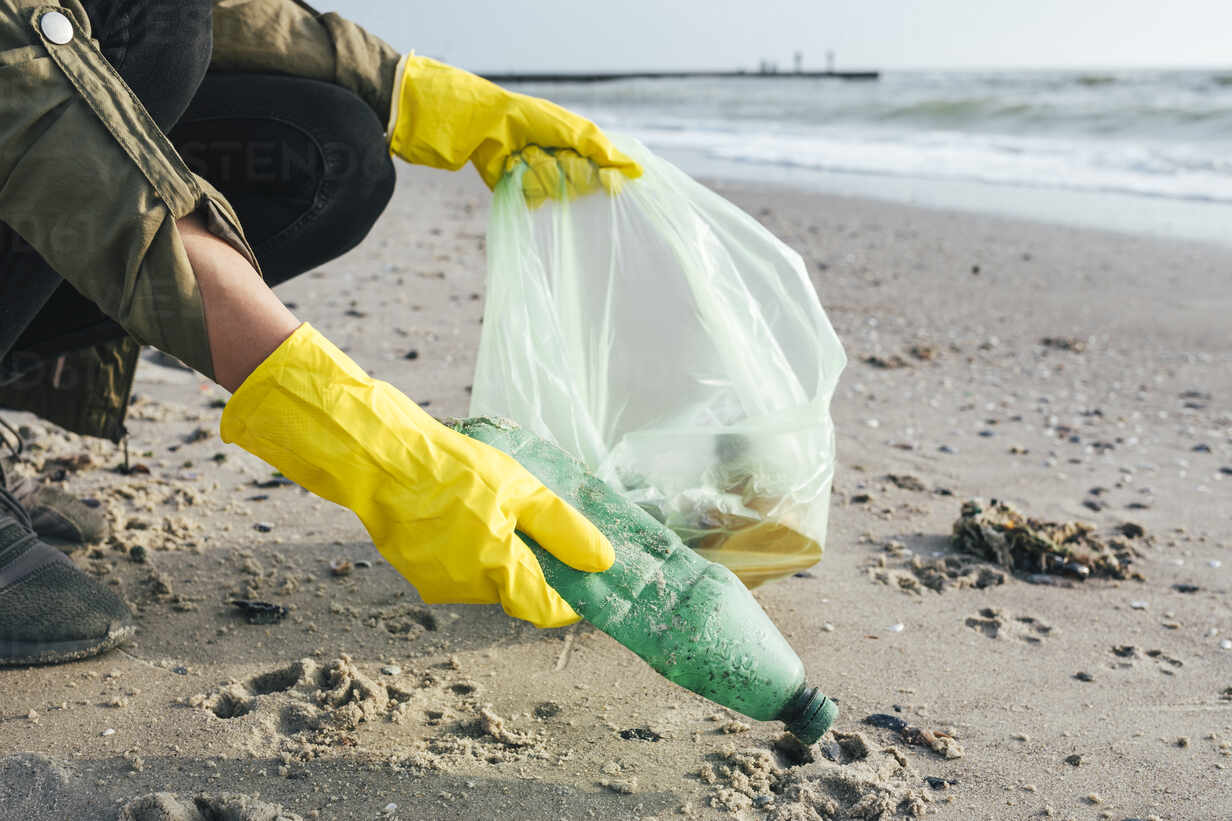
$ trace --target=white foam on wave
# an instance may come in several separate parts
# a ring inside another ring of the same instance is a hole
[[[716,159],[746,163],[850,173],[968,181],[1012,186],[1116,193],[1186,200],[1232,203],[1232,159],[1200,144],[997,135],[944,131],[909,131],[830,129],[808,133],[730,129],[645,128],[631,123],[623,127],[653,148],[689,149]]]
[[[1232,72],[1124,70],[1098,73],[1067,71],[946,72],[889,72],[877,83],[844,83],[774,76],[741,79],[633,80],[608,84],[544,85],[527,89],[550,97],[591,117],[603,126],[634,134],[655,149],[679,149],[725,162],[853,174],[984,183],[999,185],[1155,197],[1195,203],[1232,203]]]

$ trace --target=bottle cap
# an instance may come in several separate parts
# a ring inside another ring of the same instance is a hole
[[[784,722],[791,733],[805,745],[811,745],[817,742],[832,725],[837,717],[838,705],[815,688],[803,687],[779,715],[779,720]]]

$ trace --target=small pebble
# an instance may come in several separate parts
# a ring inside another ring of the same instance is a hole
[[[1150,604],[1146,601],[1136,600],[1130,603],[1130,607],[1135,610],[1144,610],[1148,608]]]
[[[1087,802],[1091,804],[1096,805],[1103,803],[1103,798],[1099,794],[1092,792],[1087,795],[1086,798]]]
[[[1092,682],[1095,680],[1093,675],[1089,673],[1085,672],[1079,672],[1074,674],[1073,678],[1085,682]]]
[[[101,733],[101,737],[107,737],[115,734],[116,730],[112,728],[105,728]]]
[[[630,795],[636,793],[637,789],[637,778],[629,778],[627,779],[604,779],[600,780],[599,784],[604,787],[617,794],[624,795]]]
[[[835,630],[835,626],[832,623],[824,622],[821,628],[824,632],[832,632]]]
[[[534,709],[534,714],[537,718],[544,719],[552,718],[559,714],[562,710],[561,706],[553,701],[539,703]]]
[[[396,665],[386,665],[381,668],[381,673],[386,675],[395,676],[401,674],[402,668]]]
[[[1223,650],[1232,650],[1232,639],[1223,639],[1220,643],[1220,648]]]
[[[257,522],[253,525],[253,529],[259,532],[269,532],[273,530],[275,526],[271,523],[265,522]]]
[[[658,733],[648,728],[633,728],[619,731],[619,736],[625,740],[638,740],[654,742],[660,741],[663,737]],[[721,717],[723,714],[715,714]]]
[[[1176,747],[1183,749],[1188,748],[1190,743],[1190,738],[1183,736],[1177,738],[1174,743]]]

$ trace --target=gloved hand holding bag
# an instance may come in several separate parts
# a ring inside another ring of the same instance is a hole
[[[616,149],[595,124],[549,101],[512,92],[466,71],[414,54],[404,57],[397,70],[388,131],[391,152],[408,162],[455,171],[471,161],[490,189],[495,187],[514,159],[523,152],[533,171],[524,177],[524,191],[531,202],[577,196],[599,189],[618,191],[623,179],[641,176],[640,165]]]

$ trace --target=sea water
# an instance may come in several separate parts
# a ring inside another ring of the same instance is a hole
[[[593,118],[603,127],[629,132],[692,174],[712,178],[781,183],[840,193],[881,197],[933,206],[994,212],[1118,229],[1232,243],[1232,74],[1232,70],[1013,71],[887,72],[878,81],[858,82],[776,76],[742,78],[637,80],[595,84],[528,84],[518,89],[548,97]]]

